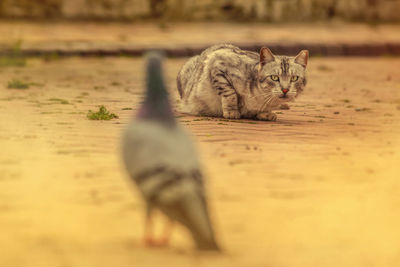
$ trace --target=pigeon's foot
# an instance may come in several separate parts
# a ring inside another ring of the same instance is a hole
[[[156,245],[159,247],[168,247],[170,243],[170,242],[169,238],[163,238],[159,240],[158,240]]]
[[[147,247],[155,248],[156,247],[168,247],[170,242],[170,240],[165,238],[158,240],[151,238],[145,238],[143,241],[144,245]]]
[[[143,239],[143,242],[146,247],[165,247],[169,246],[170,242],[170,239],[172,232],[174,224],[173,221],[168,220],[168,221],[165,226],[163,231],[162,238],[158,240],[154,238],[153,237],[153,229],[152,217],[150,216],[149,215],[146,225],[145,235]]]
[[[164,229],[163,236],[158,242],[158,246],[163,247],[169,246],[170,240],[170,238],[172,234],[174,223],[173,221],[169,220],[166,224]]]
[[[143,241],[144,245],[147,247],[153,247],[157,246],[158,242],[151,237],[145,237]]]

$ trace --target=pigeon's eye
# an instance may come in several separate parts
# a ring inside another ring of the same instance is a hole
[[[292,76],[291,78],[291,82],[294,82],[298,80],[299,78],[299,76]]]
[[[279,81],[279,77],[276,75],[271,75],[270,78],[271,76],[271,80],[275,81]]]

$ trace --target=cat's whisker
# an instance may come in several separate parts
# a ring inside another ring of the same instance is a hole
[[[272,102],[271,105],[271,106],[275,106],[277,103],[278,105],[279,99],[275,97],[274,97]]]
[[[258,111],[258,113],[263,112],[265,107],[268,106],[273,99],[273,96],[271,95],[269,95],[265,100]]]
[[[294,100],[293,93],[297,96],[306,84],[305,70],[308,62],[308,51],[304,50],[294,57],[275,55],[266,47],[261,48],[259,53],[242,50],[238,47],[228,44],[219,44],[208,48],[200,54],[190,58],[180,70],[177,77],[177,89],[182,102],[181,111],[195,115],[204,115],[217,116],[232,119],[246,118],[257,116],[259,112],[266,113],[278,108],[282,91],[287,97],[286,101]]]
[[[270,98],[267,98],[262,104],[259,109],[258,112],[259,114],[264,108],[266,104],[267,106],[268,100]]]

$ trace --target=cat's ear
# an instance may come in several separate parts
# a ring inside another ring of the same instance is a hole
[[[269,48],[265,47],[262,47],[260,51],[260,63],[265,64],[274,61],[275,59],[274,55],[272,53]]]
[[[294,61],[296,62],[294,63],[297,63],[301,65],[305,68],[306,68],[308,60],[309,54],[308,50],[302,50],[302,52],[301,50],[297,56],[296,56]]]

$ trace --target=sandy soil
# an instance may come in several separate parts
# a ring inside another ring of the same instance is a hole
[[[396,24],[382,25],[351,24],[347,23],[293,24],[286,24],[282,25],[276,24],[260,24],[254,23],[244,24],[222,23],[175,23],[167,24],[145,23],[134,23],[130,24],[85,22],[75,23],[44,23],[22,22],[10,22],[2,21],[0,25],[0,47],[14,47],[17,40],[22,41],[22,49],[31,49],[40,50],[44,49],[67,50],[76,49],[80,50],[93,49],[111,50],[120,48],[153,47],[173,48],[182,47],[203,47],[215,43],[238,43],[243,44],[266,43],[282,43],[286,44],[299,43],[316,44],[314,43],[333,44],[345,43],[350,44],[369,44],[396,43],[400,42],[400,25]]]
[[[179,120],[195,135],[206,171],[213,215],[220,241],[225,251],[221,254],[201,254],[194,251],[186,232],[178,228],[173,236],[171,249],[147,249],[141,243],[143,224],[143,204],[123,171],[119,153],[119,141],[121,132],[142,98],[143,60],[126,58],[82,59],[73,58],[47,62],[32,58],[26,68],[0,68],[0,267],[106,266],[273,266],[286,267],[333,266],[397,266],[400,261],[400,197],[399,193],[400,161],[400,58],[319,58],[311,59],[309,70],[309,85],[303,96],[287,110],[282,110],[277,122],[243,121],[228,121],[180,115]],[[85,114],[102,104],[121,117],[110,121],[90,121]],[[166,61],[167,77],[172,91],[175,77],[184,59]],[[27,90],[7,89],[7,82],[14,78],[33,83]]]

